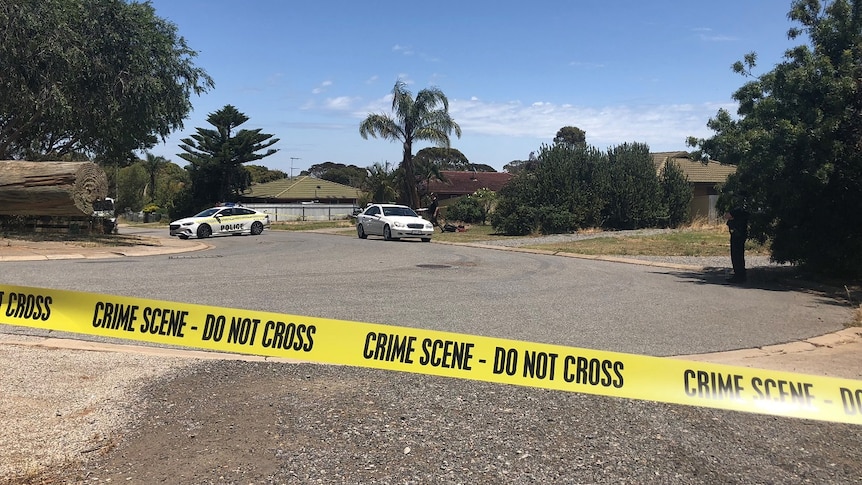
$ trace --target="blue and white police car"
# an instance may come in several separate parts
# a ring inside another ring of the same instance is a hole
[[[207,209],[191,217],[170,222],[170,235],[183,239],[194,238],[207,238],[211,236],[247,234],[258,235],[271,226],[269,215],[252,209],[236,205],[225,205]]]

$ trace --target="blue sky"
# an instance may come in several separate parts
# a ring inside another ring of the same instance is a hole
[[[255,163],[296,175],[313,164],[329,161],[366,167],[376,163],[397,164],[401,158],[401,144],[381,139],[361,139],[358,124],[370,113],[391,114],[390,92],[397,79],[405,81],[413,93],[434,85],[448,96],[452,118],[462,127],[462,136],[451,141],[471,162],[487,164],[500,171],[507,162],[523,159],[553,139],[559,127],[576,126],[585,131],[588,143],[601,149],[627,142],[646,142],[653,151],[685,150],[686,136],[710,136],[706,123],[722,106],[736,112],[731,96],[746,80],[731,71],[731,65],[752,50],[758,53],[757,75],[772,69],[788,48],[801,42],[787,40],[789,0],[726,0],[719,2],[569,0],[517,2],[476,0],[380,3],[333,0],[326,2],[263,0],[152,0],[157,15],[176,24],[180,33],[198,54],[194,61],[214,78],[216,88],[192,99],[194,110],[182,129],[150,151],[181,165],[179,142],[200,127],[210,128],[206,117],[229,103],[251,118],[242,128],[258,128],[279,138],[278,153]],[[429,144],[414,146],[414,153]]]

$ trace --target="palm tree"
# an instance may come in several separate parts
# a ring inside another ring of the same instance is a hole
[[[168,162],[168,160],[161,156],[156,156],[146,151],[146,159],[142,161],[142,165],[147,172],[149,177],[149,183],[148,190],[144,190],[149,193],[149,203],[155,203],[156,185],[157,174]]]
[[[389,163],[383,164],[378,162],[367,169],[367,177],[363,180],[362,189],[370,194],[371,202],[386,202],[391,200],[396,193],[394,186],[395,172],[389,168]]]
[[[461,129],[448,113],[448,100],[443,92],[434,87],[421,90],[414,99],[405,82],[398,80],[393,87],[392,109],[394,113],[394,118],[384,114],[369,114],[367,118],[360,123],[360,134],[365,140],[369,136],[400,141],[403,145],[403,157],[400,167],[403,172],[403,184],[402,199],[413,207],[419,207],[419,202],[412,150],[414,141],[425,140],[447,147],[451,146],[449,135],[453,130],[460,139]]]
[[[430,183],[433,180],[444,182],[448,182],[446,178],[442,173],[441,168],[439,164],[425,158],[420,157],[418,155],[414,159],[414,167],[416,172],[416,176],[422,188],[420,196],[423,198],[428,195]]]

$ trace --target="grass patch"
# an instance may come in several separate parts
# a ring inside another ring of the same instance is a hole
[[[511,238],[512,236],[497,235],[491,225],[469,225],[464,232],[440,232],[438,227],[433,237],[434,240],[449,242],[460,242],[464,243]]]
[[[299,231],[308,231],[326,229],[338,229],[342,228],[346,230],[351,229],[355,227],[355,223],[350,220],[335,220],[333,221],[297,221],[273,223],[270,228],[274,230]]]
[[[729,255],[729,235],[726,228],[719,226],[711,227],[692,227],[669,233],[645,236],[608,236],[569,242],[529,245],[524,247],[553,251],[592,255],[645,256],[689,256],[704,257]],[[746,255],[768,256],[769,252],[767,247],[749,239],[746,244]]]

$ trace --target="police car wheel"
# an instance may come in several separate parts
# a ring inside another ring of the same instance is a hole
[[[252,223],[251,230],[250,229],[251,235],[260,235],[263,231],[263,225],[260,221],[256,221]]]
[[[202,239],[210,237],[212,234],[212,230],[210,226],[206,224],[203,224],[198,228],[197,233],[197,237]]]
[[[357,232],[358,238],[362,239],[366,239],[367,238],[367,234],[366,234],[362,225],[361,224],[357,226]]]

